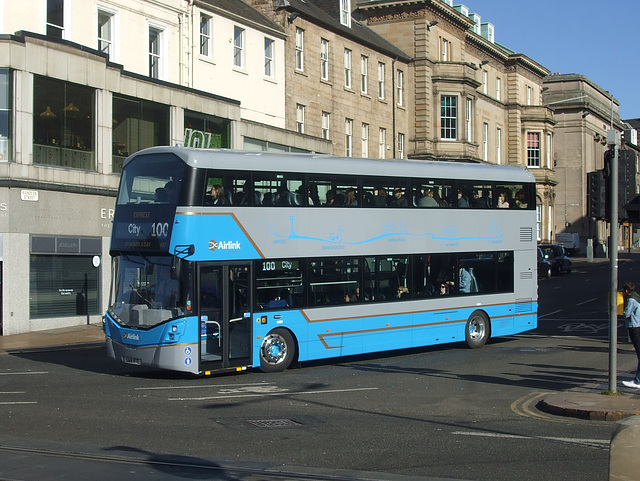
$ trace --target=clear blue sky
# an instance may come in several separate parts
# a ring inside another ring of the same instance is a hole
[[[479,14],[482,22],[491,22],[495,28],[495,41],[515,52],[524,54],[554,73],[574,73],[583,75],[615,97],[620,105],[619,111],[622,119],[640,118],[640,60],[638,56],[640,37],[640,0],[536,0],[532,1],[514,0],[454,0],[453,4],[465,4],[470,12]]]

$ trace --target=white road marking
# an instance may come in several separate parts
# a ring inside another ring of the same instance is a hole
[[[24,372],[0,372],[0,375],[24,375],[43,374],[49,374],[49,372],[45,372],[28,371]]]
[[[536,436],[532,436],[513,434],[491,433],[485,432],[463,431],[456,431],[451,434],[456,435],[471,436],[495,438],[531,440],[540,440],[553,441],[592,447],[600,448],[609,446],[610,440],[586,439],[565,438],[559,437]]]
[[[598,300],[598,298],[592,298],[592,299],[576,304],[576,306],[584,305],[585,304]]]
[[[277,396],[282,396],[286,395],[291,396],[295,395],[318,394],[343,393],[350,392],[369,391],[376,390],[379,388],[373,387],[369,388],[338,389],[334,390],[305,391],[293,392],[284,389],[282,392],[244,392],[238,395],[236,391],[229,391],[235,394],[213,396],[186,398],[169,398],[169,401],[200,401],[224,399],[254,397]]]
[[[273,385],[273,383],[252,383],[248,384],[239,384],[217,385],[213,384],[209,385],[196,385],[174,386],[167,386],[145,387],[139,387],[133,389],[135,390],[162,390],[185,389],[201,389],[222,388],[244,386],[262,386]]]
[[[562,312],[562,309],[560,309],[544,315],[538,316],[539,319],[542,318],[555,314]]]

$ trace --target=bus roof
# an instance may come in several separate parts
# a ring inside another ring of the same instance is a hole
[[[182,159],[187,165],[199,168],[256,171],[267,170],[281,172],[384,176],[399,177],[424,177],[477,180],[482,181],[498,180],[516,182],[535,182],[534,176],[524,168],[486,164],[446,161],[436,161],[416,159],[376,159],[334,156],[325,154],[268,152],[260,151],[247,151],[227,149],[203,149],[165,146],[147,148],[132,155],[126,160],[125,165],[138,156],[171,153]]]

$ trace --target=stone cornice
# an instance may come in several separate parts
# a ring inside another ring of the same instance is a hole
[[[393,9],[400,10],[392,14],[373,15],[369,14],[367,18],[369,22],[386,21],[397,19],[418,18],[425,18],[428,11],[427,8],[440,15],[459,27],[464,30],[472,27],[474,22],[440,0],[377,0],[373,1],[368,1],[357,4],[357,10],[370,10]]]

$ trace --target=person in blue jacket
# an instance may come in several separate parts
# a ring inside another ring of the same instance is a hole
[[[628,333],[637,355],[638,359],[638,365],[635,377],[630,381],[622,381],[623,385],[630,388],[640,389],[640,296],[635,291],[635,283],[628,281],[623,284],[623,295],[625,303],[624,308],[624,317],[626,318]]]

